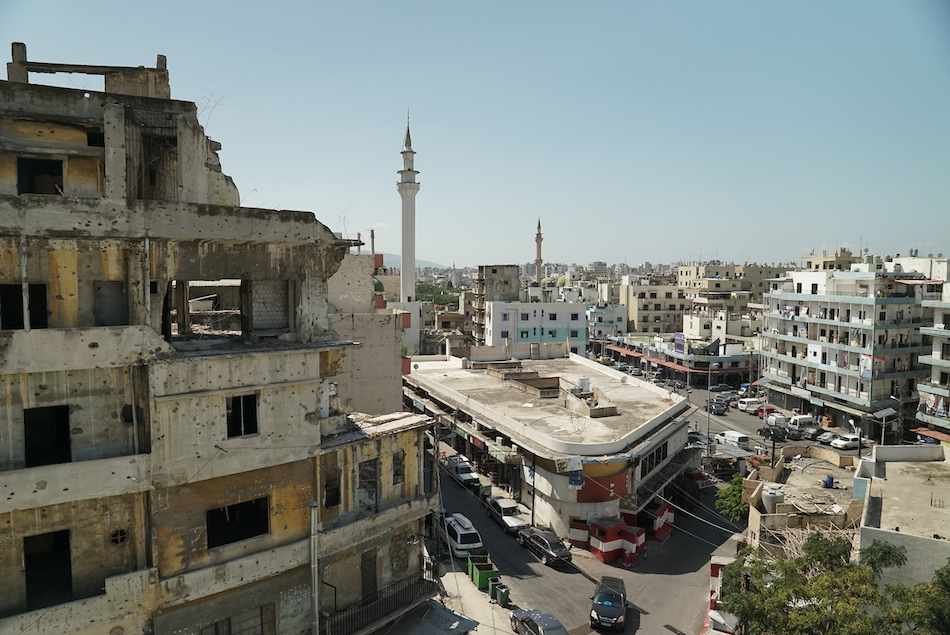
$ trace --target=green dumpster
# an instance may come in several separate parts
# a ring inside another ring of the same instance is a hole
[[[475,565],[480,564],[486,564],[490,563],[490,559],[488,555],[482,555],[474,554],[468,556],[468,563],[467,570],[468,576],[474,580],[475,572]]]
[[[500,576],[495,578],[491,578],[489,584],[489,596],[491,600],[496,600],[497,590],[498,585],[502,584]]]
[[[478,589],[487,589],[489,586],[489,582],[492,578],[496,578],[500,575],[498,571],[491,562],[481,564],[478,563],[474,564],[474,573],[472,577],[473,581]]]
[[[510,588],[506,585],[500,582],[495,585],[495,600],[500,607],[507,607],[509,602]]]

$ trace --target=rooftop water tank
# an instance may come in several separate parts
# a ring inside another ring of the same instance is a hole
[[[777,504],[784,502],[784,492],[780,487],[772,486],[763,488],[762,501],[767,513],[770,514],[774,514],[776,509]]]
[[[590,377],[582,375],[577,378],[577,384],[582,392],[590,392]]]

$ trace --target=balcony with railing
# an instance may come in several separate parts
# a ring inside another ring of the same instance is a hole
[[[351,635],[360,631],[368,632],[372,626],[380,626],[415,607],[439,592],[439,584],[431,572],[433,567],[427,566],[424,571],[417,573],[373,594],[350,606],[335,613],[322,621],[319,633],[326,635]]]

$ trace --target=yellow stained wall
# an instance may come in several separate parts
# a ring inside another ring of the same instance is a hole
[[[0,578],[0,616],[26,611],[26,580],[24,567],[23,538],[69,529],[73,599],[91,597],[100,594],[106,578],[135,570],[145,565],[145,520],[142,494],[130,494],[61,504],[0,514],[0,571],[5,572]],[[124,545],[116,546],[109,541],[114,530],[124,530],[130,539]]]
[[[104,174],[103,159],[94,157],[69,157],[65,164],[64,195],[68,197],[99,197],[103,195],[103,186]]]
[[[155,562],[163,579],[189,571],[226,562],[233,559],[304,539],[308,536],[310,515],[308,504],[312,499],[313,460],[306,460],[159,490],[152,493],[153,522],[155,526]],[[206,511],[255,499],[269,496],[269,534],[210,549],[207,545]],[[241,462],[240,456],[219,453],[208,461],[203,469],[213,470],[217,461]]]

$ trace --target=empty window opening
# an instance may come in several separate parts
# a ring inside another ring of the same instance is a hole
[[[25,328],[23,309],[23,300],[22,285],[18,284],[11,285],[0,285],[0,330],[12,330]],[[48,328],[48,310],[45,284],[29,284],[28,289],[28,308],[30,328]]]
[[[24,409],[25,466],[30,467],[71,462],[70,432],[69,423],[69,405]]]
[[[403,483],[405,479],[405,452],[401,450],[393,454],[393,465],[392,467],[393,485],[395,485]]]
[[[63,195],[63,161],[56,159],[36,159],[19,157],[17,161],[17,178],[18,194],[30,194]]]
[[[227,437],[232,438],[258,434],[257,394],[239,395],[227,398]]]
[[[324,476],[324,507],[329,508],[338,506],[341,500],[340,477],[338,470],[336,473]]]
[[[105,147],[105,137],[104,132],[98,131],[87,131],[87,146],[92,147]]]
[[[128,304],[125,284],[120,281],[95,281],[94,286],[94,317],[96,326],[116,326],[129,324],[128,313]]]
[[[150,295],[158,295],[158,280],[149,280],[149,291]]]
[[[374,512],[377,510],[377,496],[378,476],[377,459],[371,459],[359,463],[358,486],[358,504],[361,509]]]
[[[269,497],[265,497],[245,502],[206,511],[207,535],[209,549],[238,542],[269,533]]]
[[[245,323],[245,317],[242,310],[245,305],[244,290],[240,279],[223,279],[206,281],[192,281],[176,280],[169,283],[167,292],[163,302],[163,332],[167,333],[166,337],[172,341],[199,340],[210,338],[237,338],[243,335]]]
[[[0,285],[0,330],[6,330],[23,329],[25,325],[24,323],[23,302],[22,285],[17,284],[15,285]]]
[[[200,629],[200,635],[277,635],[275,603],[270,603],[265,605],[251,609],[230,617],[217,621]]]
[[[55,532],[23,538],[23,547],[25,568],[27,609],[31,610],[72,601],[72,582],[69,529]]]

